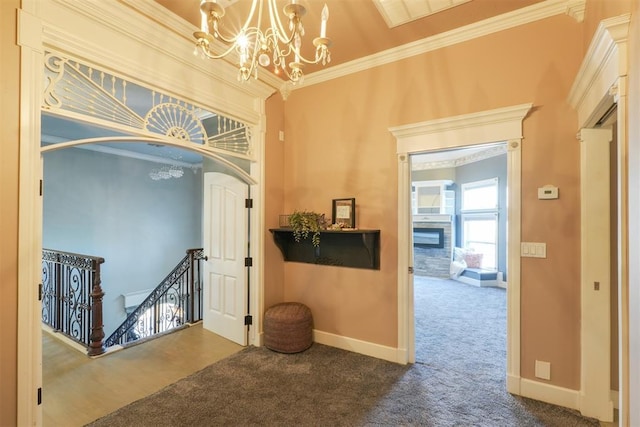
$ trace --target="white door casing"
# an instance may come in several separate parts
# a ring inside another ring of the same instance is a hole
[[[204,173],[203,222],[203,242],[204,252],[207,257],[204,268],[203,299],[203,327],[241,345],[247,345],[247,328],[244,321],[247,310],[247,268],[245,264],[248,248],[247,242],[248,234],[248,214],[245,206],[248,190],[248,185],[229,175],[215,172]]]
[[[600,21],[566,101],[578,112],[578,137],[593,136],[599,126],[608,126],[600,122],[612,106],[616,104],[615,117],[610,117],[608,122],[616,125],[617,201],[617,248],[617,264],[618,282],[610,285],[618,287],[618,389],[617,404],[619,425],[638,425],[640,421],[640,405],[631,404],[639,401],[640,389],[640,375],[632,373],[636,368],[631,361],[639,359],[633,353],[633,341],[640,342],[632,332],[637,323],[630,320],[637,312],[632,301],[631,285],[638,276],[634,265],[628,261],[633,258],[633,251],[638,248],[636,234],[630,231],[635,225],[633,220],[632,187],[629,179],[630,161],[633,147],[627,136],[628,122],[628,37],[631,19],[630,13]],[[609,331],[611,317],[604,315],[610,308],[610,298],[595,296],[593,285],[594,276],[582,277],[581,289],[584,294],[581,298],[581,380],[580,401],[586,413],[604,420],[611,418],[610,399],[606,392],[610,387],[605,378],[611,375],[607,355],[601,349],[608,350],[611,344],[607,333],[599,333],[595,340],[592,331],[584,326],[597,324],[603,330]],[[592,179],[590,167],[581,170],[581,181]],[[583,240],[592,238],[589,229],[582,227],[581,236]],[[581,203],[587,203],[584,192],[591,189],[581,189]],[[588,274],[592,273],[590,265],[582,265]]]
[[[508,153],[507,182],[509,206],[508,211],[508,232],[507,269],[509,276],[507,295],[507,390],[514,394],[521,394],[520,363],[520,184],[522,123],[533,104],[523,104],[510,107],[396,127],[388,129],[397,138],[398,168],[398,234],[401,244],[398,245],[398,347],[397,362],[402,363],[415,363],[415,346],[413,284],[413,277],[408,271],[412,265],[411,230],[411,212],[409,191],[411,183],[411,173],[409,155],[430,150],[448,149],[499,141],[506,141]]]
[[[42,64],[45,50],[51,48],[97,67],[108,64],[107,68],[135,78],[137,82],[153,82],[156,88],[170,88],[177,97],[190,100],[204,108],[215,110],[255,126],[259,130],[254,136],[256,143],[250,177],[242,179],[251,184],[255,209],[251,210],[252,222],[261,226],[263,184],[256,179],[263,176],[264,102],[276,89],[258,80],[247,86],[236,82],[237,68],[225,62],[203,62],[189,53],[194,48],[189,36],[193,31],[179,16],[164,14],[161,25],[157,19],[158,8],[146,8],[147,2],[101,2],[88,9],[83,2],[63,2],[56,0],[23,0],[17,14],[19,22],[17,40],[21,48],[20,123],[20,207],[18,299],[18,374],[17,403],[18,425],[41,425],[43,408],[38,399],[38,390],[42,385],[41,327],[37,285],[40,280],[40,257],[42,230],[42,205],[38,189],[42,172],[40,138],[42,98],[45,80]],[[253,242],[254,262],[259,268],[252,268],[252,311],[259,314],[262,302],[261,235],[255,232]],[[187,34],[183,37],[156,37],[160,28],[165,33]],[[187,52],[182,57],[175,52]],[[190,78],[184,78],[187,69]],[[63,29],[59,22],[66,22]]]

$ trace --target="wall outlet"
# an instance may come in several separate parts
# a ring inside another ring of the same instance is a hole
[[[535,362],[535,377],[542,379],[549,380],[550,380],[550,362],[538,361],[537,359]]]

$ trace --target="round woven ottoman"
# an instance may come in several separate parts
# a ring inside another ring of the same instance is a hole
[[[311,311],[307,306],[301,303],[293,302],[285,302],[273,306],[267,309],[264,320],[264,345],[268,348],[275,351],[283,353],[295,353],[303,351],[309,348],[312,343],[312,333],[313,323]]]

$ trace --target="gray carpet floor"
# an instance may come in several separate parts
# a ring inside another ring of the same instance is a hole
[[[299,425],[334,426],[599,426],[598,422],[581,416],[572,410],[513,396],[505,391],[505,290],[492,288],[479,288],[452,281],[416,277],[416,303],[417,363],[405,366],[318,344],[301,353],[290,355],[276,353],[264,348],[250,347],[94,422],[91,426],[187,426],[249,425],[282,426]]]

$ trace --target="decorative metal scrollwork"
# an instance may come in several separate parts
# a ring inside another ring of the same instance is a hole
[[[193,111],[179,104],[173,103],[163,103],[153,107],[147,114],[144,119],[146,129],[151,132],[161,134],[174,139],[178,139],[187,142],[191,142],[202,145],[205,141],[206,137],[206,131],[200,119],[195,115]]]
[[[42,254],[42,321],[53,329],[60,332],[79,343],[88,346],[90,341],[91,324],[90,320],[91,310],[91,291],[98,272],[99,264],[105,261],[102,258],[43,249]]]
[[[75,120],[80,115],[88,116],[87,122],[95,119],[117,124],[119,129],[131,128],[133,134],[145,131],[184,142],[207,146],[235,155],[250,156],[252,136],[249,126],[239,121],[203,111],[199,107],[152,90],[103,71],[64,57],[56,53],[48,52],[45,56],[45,75],[46,81],[42,108],[62,116],[68,112],[72,113]],[[205,126],[203,120],[217,121],[217,126]]]
[[[250,154],[251,129],[245,124],[228,118],[218,117],[217,130],[216,134],[208,138],[208,143],[211,147],[227,151],[245,154]]]
[[[108,347],[133,341],[177,328],[189,322],[200,320],[202,311],[202,291],[199,285],[201,277],[200,265],[199,261],[204,259],[203,248],[189,250],[186,255],[180,262],[167,276],[124,321],[105,341],[105,346]]]

